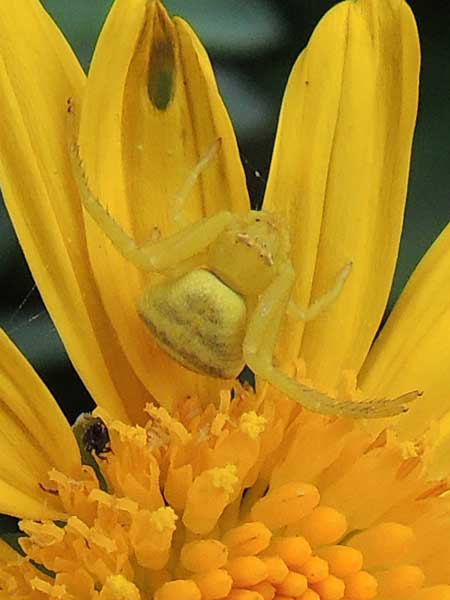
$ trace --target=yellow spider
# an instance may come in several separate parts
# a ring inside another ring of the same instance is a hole
[[[165,239],[140,246],[125,232],[90,191],[78,153],[75,145],[72,151],[74,172],[85,209],[120,253],[140,269],[165,275],[163,282],[148,285],[143,291],[138,304],[139,313],[157,342],[165,351],[186,368],[202,374],[224,379],[234,379],[246,364],[258,376],[309,410],[324,414],[363,418],[376,418],[394,415],[405,411],[403,404],[417,398],[418,392],[411,392],[394,399],[383,399],[360,402],[338,400],[296,381],[273,365],[273,355],[283,318],[287,311],[293,316],[305,320],[313,319],[337,298],[351,269],[350,263],[341,270],[333,287],[306,310],[299,309],[290,299],[295,273],[289,257],[290,245],[288,234],[275,214],[264,211],[250,211],[243,215],[222,211],[193,224],[187,224],[178,232]],[[219,146],[217,141],[194,169],[173,204],[173,217],[176,222],[183,223],[181,215],[184,203],[201,173],[212,159]]]

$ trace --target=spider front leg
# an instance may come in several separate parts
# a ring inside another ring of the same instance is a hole
[[[329,290],[316,300],[306,309],[302,309],[295,304],[292,299],[289,302],[287,309],[289,316],[304,321],[312,321],[331,305],[340,295],[347,279],[351,272],[353,263],[349,262],[341,269],[337,276],[333,286]]]
[[[208,247],[226,227],[234,216],[225,210],[191,225],[165,239],[149,244],[139,245],[128,235],[103,206],[91,191],[83,171],[76,147],[72,151],[72,157],[73,171],[77,181],[83,205],[85,209],[118,251],[127,259],[140,269],[151,272],[164,271],[200,253]]]
[[[184,182],[182,187],[169,205],[169,215],[172,221],[176,223],[180,228],[188,226],[190,223],[183,213],[185,204],[199,177],[208,166],[217,153],[221,143],[221,139],[219,138],[212,144],[204,156],[200,159]]]
[[[269,382],[276,388],[309,410],[323,414],[357,418],[377,418],[391,416],[407,411],[403,404],[416,398],[419,394],[415,392],[408,393],[393,399],[384,399],[368,400],[360,402],[354,401],[340,401],[305,385],[290,377],[273,365],[273,356],[283,318],[288,306],[295,278],[295,274],[291,264],[287,262],[282,265],[278,274],[267,288],[261,295],[249,322],[243,348],[244,360],[257,376]]]

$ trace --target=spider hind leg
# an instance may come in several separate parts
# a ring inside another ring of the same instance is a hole
[[[405,404],[414,400],[421,394],[417,391],[413,391],[392,399],[387,398],[361,401],[341,401],[307,386],[290,377],[273,365],[273,356],[282,320],[288,305],[295,276],[293,269],[289,263],[285,263],[280,270],[278,275],[261,296],[250,320],[244,342],[244,359],[255,374],[268,382],[307,409],[321,414],[355,418],[379,418],[397,415],[407,410]]]

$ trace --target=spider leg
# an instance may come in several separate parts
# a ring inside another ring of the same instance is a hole
[[[261,296],[251,316],[243,346],[243,355],[248,366],[260,377],[309,410],[323,414],[357,418],[377,418],[391,416],[407,411],[404,404],[418,397],[419,393],[414,391],[393,399],[384,399],[368,400],[360,402],[338,400],[303,384],[290,377],[273,365],[273,356],[283,317],[286,311],[295,277],[293,269],[289,263],[285,263],[280,269],[279,273]]]
[[[352,263],[349,262],[339,271],[334,284],[329,290],[317,299],[306,309],[302,309],[291,299],[288,304],[287,311],[290,316],[299,320],[306,321],[312,321],[331,305],[339,296],[352,269]]]
[[[166,238],[150,244],[138,245],[122,228],[101,204],[91,191],[83,170],[82,164],[79,158],[77,148],[73,147],[71,152],[72,156],[73,171],[77,181],[83,205],[85,209],[120,253],[139,268],[148,271],[163,271],[201,252],[211,244],[224,229],[234,216],[226,210],[188,226],[184,229]]]
[[[192,170],[173,200],[170,204],[169,213],[170,219],[177,224],[180,228],[188,226],[189,222],[183,214],[183,209],[187,199],[201,174],[206,168],[217,153],[220,145],[220,137],[209,148],[205,155],[200,160]]]

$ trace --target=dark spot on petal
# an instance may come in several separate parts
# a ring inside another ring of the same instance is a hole
[[[149,51],[148,74],[148,94],[150,101],[156,109],[163,111],[167,109],[173,99],[175,88],[176,71],[175,54],[172,36],[170,31],[168,31],[166,22],[161,19],[156,22],[154,27],[152,44]]]

